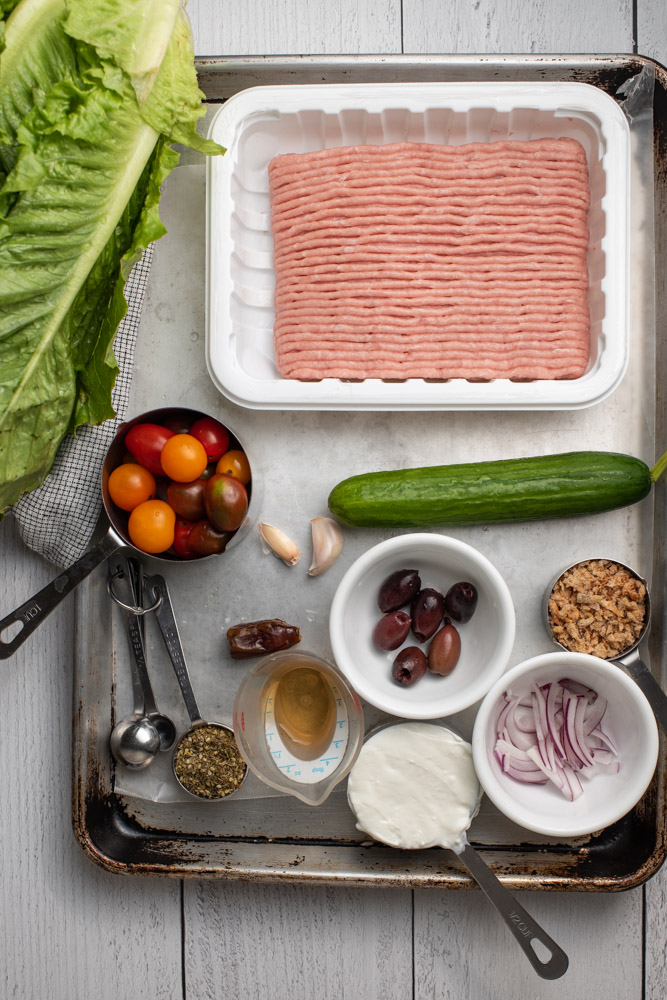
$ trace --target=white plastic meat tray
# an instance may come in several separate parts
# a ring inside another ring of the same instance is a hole
[[[586,83],[477,83],[266,86],[247,89],[229,99],[213,119],[208,136],[227,148],[227,155],[209,158],[207,166],[207,364],[214,383],[230,400],[249,408],[343,410],[554,410],[587,407],[607,397],[621,381],[628,362],[629,185],[630,131],[622,110],[608,94]],[[380,379],[301,381],[283,378],[276,367],[273,348],[274,292],[273,247],[270,216],[268,164],[276,154],[360,144],[380,144],[409,141],[447,144],[570,136],[582,143],[588,159],[591,199],[589,218],[590,241],[588,254],[591,343],[589,367],[582,377],[572,380],[517,382],[503,378],[481,383],[462,379],[385,381]]]

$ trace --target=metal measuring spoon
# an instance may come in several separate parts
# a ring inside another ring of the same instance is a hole
[[[429,843],[419,843],[419,849],[439,847],[453,851],[499,913],[540,978],[550,980],[559,978],[566,972],[569,962],[567,955],[518,902],[499,880],[468,841],[466,831],[479,810],[483,790],[477,781],[477,797],[468,814],[465,828],[454,843],[435,840]],[[385,776],[375,771],[373,775],[373,794],[390,804],[389,811],[397,803],[396,780],[397,763],[392,761],[394,766],[388,769]],[[401,849],[400,841],[394,844],[381,836],[386,818],[380,808],[369,811],[365,825],[358,823],[359,827],[380,843]],[[549,958],[543,961],[537,956],[532,941],[538,941],[549,951]],[[410,723],[389,723],[381,726],[367,738],[365,745],[383,729],[392,729],[402,725],[414,725]],[[416,723],[416,725],[437,726],[460,739],[453,729],[434,723]],[[358,817],[348,787],[348,800],[353,812]],[[354,770],[360,766],[361,756],[352,769],[350,780],[353,780]],[[376,830],[367,828],[376,824]]]
[[[650,622],[650,599],[648,587],[645,579],[633,569],[620,561],[606,557],[597,557],[578,561],[562,570],[552,581],[546,591],[543,607],[543,616],[548,633],[555,644],[567,652],[573,651],[555,638],[549,617],[549,602],[551,594],[558,580],[566,573],[585,563],[604,561],[612,562],[626,570],[645,586],[645,616],[642,629],[636,641],[619,655],[607,661],[622,664],[647,698],[659,724],[667,733],[667,696],[647,665],[642,659],[638,647],[647,634]]]
[[[145,584],[149,599],[156,604],[155,615],[177,678],[191,723],[190,729],[181,737],[172,757],[172,770],[177,783],[190,795],[202,802],[202,797],[196,795],[181,782],[175,768],[175,757],[181,742],[194,730],[204,727],[209,727],[227,731],[233,736],[233,731],[230,727],[205,721],[200,712],[191,683],[170,596],[166,582],[162,576],[156,575],[146,578]],[[246,769],[241,785],[247,775]],[[228,798],[233,792],[222,797]]]
[[[158,711],[146,665],[143,615],[150,609],[143,609],[143,570],[139,559],[121,551],[110,558],[109,594],[122,609],[127,630],[135,705],[135,713],[116,724],[111,734],[110,745],[114,757],[126,766],[137,768],[147,766],[158,752],[171,749],[176,739],[176,727],[169,718]],[[122,598],[118,593],[119,587],[122,591]]]

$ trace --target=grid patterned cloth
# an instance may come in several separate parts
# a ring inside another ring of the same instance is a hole
[[[128,304],[127,312],[118,329],[114,342],[114,352],[120,369],[112,394],[112,404],[117,416],[97,426],[86,425],[78,429],[76,435],[67,435],[59,449],[51,471],[42,485],[19,500],[11,509],[23,541],[50,562],[62,567],[67,566],[82,556],[86,550],[102,509],[101,472],[105,455],[126,412],[131,381],[134,353],[142,306],[154,251],[151,244],[132,270],[125,285],[125,294]]]

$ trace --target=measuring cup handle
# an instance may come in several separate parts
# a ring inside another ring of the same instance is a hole
[[[0,659],[6,659],[13,655],[18,649],[65,597],[95,568],[114,551],[119,547],[120,542],[109,532],[98,544],[31,598],[0,621]],[[21,630],[9,640],[3,639],[3,633],[15,622],[23,624]]]
[[[466,842],[463,848],[456,852],[465,866],[500,914],[539,976],[545,979],[552,980],[559,978],[566,972],[569,962],[567,955],[522,907],[502,884],[470,844]],[[533,940],[539,940],[550,952],[550,958],[544,962],[540,960],[532,945]]]
[[[663,731],[667,732],[667,696],[658,682],[654,677],[649,668],[638,655],[633,657],[624,658],[620,661],[645,695]]]
[[[168,652],[182,693],[187,710],[193,726],[203,721],[198,707],[189,677],[180,637],[168,589],[164,578],[160,576],[152,576],[145,579],[145,585],[152,598],[156,600],[159,595],[161,599],[155,611],[155,616]]]
[[[121,606],[121,612],[125,621],[131,660],[131,671],[133,687],[135,694],[135,710],[148,715],[157,714],[157,707],[148,671],[146,660],[143,624],[144,616],[135,614]],[[143,570],[140,562],[136,557],[121,549],[109,561],[110,577],[116,580],[116,588],[121,583],[123,596],[136,607],[143,607]],[[118,603],[116,594],[111,594]]]

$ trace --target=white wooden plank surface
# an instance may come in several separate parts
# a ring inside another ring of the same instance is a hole
[[[400,51],[400,0],[336,0],[332,3],[325,0],[237,0],[229,4],[217,0],[190,0],[187,8],[193,28],[196,52],[201,55],[298,54],[323,54],[372,52],[376,53]]]
[[[438,997],[442,1000],[492,1000],[584,998],[588,1000],[639,1000],[642,996],[642,944],[641,889],[627,895],[518,893],[517,898],[561,946],[569,957],[570,965],[564,977],[556,982],[544,981],[538,978],[518,948],[509,932],[481,893],[468,894],[463,901],[460,893],[416,894],[414,930],[415,952],[415,1000]]]
[[[119,879],[91,865],[76,843],[71,828],[71,760],[73,600],[63,603],[11,660],[1,661],[0,696],[3,706],[3,723],[0,735],[0,959],[0,997],[30,1000],[47,997],[57,1000],[143,996],[172,1000],[181,997],[181,932],[179,884],[167,881]],[[3,614],[45,585],[54,576],[53,568],[26,552],[9,517],[0,524]]]
[[[4,722],[0,742],[0,777],[3,807],[0,817],[0,996],[26,1000],[144,996],[191,1000],[265,998],[424,998],[587,997],[593,1000],[664,1000],[666,976],[667,874],[664,870],[642,890],[611,896],[523,894],[523,902],[571,954],[571,970],[561,982],[545,985],[534,977],[483,897],[476,893],[416,893],[414,900],[414,992],[412,900],[408,892],[187,883],[182,926],[179,884],[166,881],[119,879],[95,869],[81,854],[71,833],[70,779],[71,661],[74,610],[71,601],[56,611],[20,654],[3,665],[0,677]],[[402,1],[392,0],[247,0],[189,0],[198,54],[367,52],[632,51],[632,4],[627,0],[538,0]],[[0,525],[3,606],[8,609],[30,595],[52,575],[50,569],[20,545],[9,519]],[[667,63],[667,11],[663,0],[637,0],[637,50]],[[185,941],[185,978],[181,966],[181,932]]]
[[[644,887],[645,909],[644,918],[645,1000],[663,1000],[667,994],[667,866]],[[642,2],[637,5],[637,51],[656,60],[667,67],[667,4],[662,0],[655,0],[649,3]]]
[[[226,1000],[265,1000],[284,997],[290,1000],[314,1000],[320,998],[391,1000],[412,996],[412,892],[282,885],[274,886],[210,883],[185,885],[186,938],[186,981],[188,998]]]
[[[523,53],[626,52],[632,50],[632,0],[590,0],[584,4],[579,0],[534,0],[529,4],[522,0],[450,0],[444,3],[439,0],[403,0],[403,52],[475,53]]]

